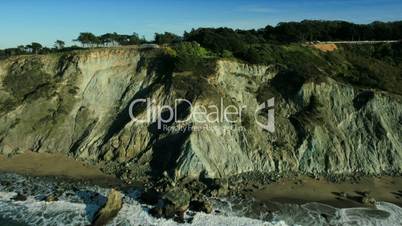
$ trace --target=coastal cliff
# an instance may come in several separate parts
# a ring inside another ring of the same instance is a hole
[[[400,93],[374,87],[360,86],[336,78],[318,65],[313,77],[285,73],[280,65],[252,65],[231,59],[214,59],[205,64],[201,70],[179,72],[172,69],[163,49],[140,49],[133,47],[97,49],[45,55],[19,56],[0,61],[0,154],[12,155],[29,150],[36,152],[60,153],[95,164],[101,164],[105,172],[115,174],[125,180],[132,180],[144,176],[158,176],[166,172],[174,178],[224,178],[244,173],[255,172],[280,175],[293,174],[323,176],[352,175],[393,175],[402,173],[402,100]],[[131,103],[138,99],[151,99],[154,105],[175,106],[177,98],[188,100],[192,105],[179,104],[175,109],[174,114],[186,119],[197,106],[225,105],[244,106],[240,120],[220,121],[200,130],[204,124],[192,117],[184,123],[164,123],[161,130],[157,120],[141,123],[131,119],[130,112],[138,119],[146,119],[150,105],[144,104],[131,108]],[[275,98],[275,132],[268,131],[260,126],[270,120],[264,112],[256,115],[256,109],[271,98]]]

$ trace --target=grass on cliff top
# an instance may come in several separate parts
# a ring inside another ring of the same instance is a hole
[[[324,77],[328,76],[338,81],[364,88],[373,88],[398,94],[402,94],[402,59],[402,47],[400,43],[395,44],[357,45],[341,45],[337,50],[330,52],[325,52],[299,44],[280,45],[260,44],[252,46],[239,58],[247,62],[269,65],[274,64],[280,66],[281,72],[291,76],[296,76],[306,81],[316,81]]]
[[[269,65],[276,65],[279,69],[282,80],[278,81],[285,92],[293,89],[294,84],[299,85],[309,81],[320,82],[326,77],[330,77],[338,81],[362,88],[376,89],[386,91],[397,94],[402,94],[402,53],[402,47],[401,43],[393,44],[353,45],[339,45],[337,50],[329,52],[324,52],[306,45],[296,43],[283,45],[273,44],[254,44],[250,46],[242,52],[232,53],[229,51],[223,51],[223,53],[215,53],[202,47],[196,43],[191,43],[183,42],[166,49],[165,53],[172,58],[173,70],[177,72],[192,71],[194,75],[204,76],[210,74],[213,67],[213,62],[220,58],[239,60],[246,63]]]
[[[354,45],[345,45],[341,46],[340,50],[325,54],[324,54],[333,69],[332,78],[364,88],[373,88],[397,94],[402,94],[402,63],[401,44],[381,44],[379,45],[370,45],[364,46]]]

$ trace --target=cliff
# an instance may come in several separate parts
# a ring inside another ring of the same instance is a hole
[[[398,174],[402,172],[402,119],[401,96],[397,93],[370,87],[356,86],[330,76],[324,71],[313,79],[291,76],[276,65],[266,66],[250,65],[233,60],[217,60],[205,65],[204,69],[184,72],[174,72],[160,49],[142,50],[135,48],[111,48],[72,52],[60,54],[21,56],[0,61],[0,153],[11,155],[29,150],[37,152],[62,153],[93,163],[102,163],[105,171],[129,180],[146,175],[158,176],[165,171],[176,178],[191,177],[203,177],[222,178],[248,172],[255,172],[284,174],[291,173],[328,176],[362,174],[372,175],[389,174]],[[133,120],[129,111],[137,119],[145,119],[153,106],[176,106],[173,112],[183,120],[192,114],[197,107],[215,105],[220,113],[226,105],[245,106],[240,114],[231,116],[238,120],[219,120],[213,123],[200,123],[207,115],[199,115],[182,123],[153,121],[143,123]],[[267,108],[256,114],[256,108],[274,97],[275,132],[269,131],[260,126],[271,121]],[[141,104],[129,107],[133,101],[148,98],[153,101],[153,105]],[[176,99],[187,99],[192,105],[183,102],[177,103]]]

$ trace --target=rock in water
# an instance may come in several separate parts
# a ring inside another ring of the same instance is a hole
[[[145,203],[151,205],[156,205],[160,197],[158,192],[154,189],[150,189],[143,192],[140,197],[140,200]]]
[[[47,202],[53,202],[58,201],[58,198],[57,197],[53,195],[50,195],[46,197],[45,200]]]
[[[153,217],[158,218],[164,217],[163,216],[163,209],[160,207],[155,207],[151,209],[150,210],[149,212]]]
[[[190,207],[191,209],[198,212],[203,212],[209,214],[211,213],[213,209],[212,205],[209,201],[203,200],[193,200],[192,202],[191,200]]]
[[[180,216],[189,208],[191,195],[188,192],[182,189],[176,188],[174,188],[166,193],[163,197],[163,202],[162,204],[164,212],[164,216],[167,218],[172,218],[176,216],[174,215]]]
[[[17,201],[26,201],[27,199],[28,198],[24,195],[19,193],[17,195],[12,198],[12,200]]]
[[[369,196],[366,196],[362,198],[362,202],[364,205],[371,206],[375,206],[376,200],[373,198]]]
[[[105,205],[96,214],[92,224],[94,226],[98,226],[105,225],[116,216],[122,207],[122,194],[118,191],[114,189],[112,189],[107,198],[107,201]]]

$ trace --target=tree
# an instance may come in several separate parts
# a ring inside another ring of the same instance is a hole
[[[102,35],[98,38],[100,42],[103,46],[110,46],[110,45],[114,46],[117,42],[117,35],[118,37],[117,33],[107,33]]]
[[[38,54],[41,49],[42,49],[42,45],[41,44],[36,42],[32,42],[31,45],[27,45],[27,47],[31,49],[34,54]]]
[[[26,47],[24,45],[20,45],[16,47],[18,48],[17,49],[22,53],[26,51]]]
[[[93,34],[89,32],[82,32],[77,39],[76,39],[72,41],[77,41],[81,43],[84,47],[87,46],[92,47],[97,46],[100,42],[98,37]]]
[[[155,33],[155,42],[158,44],[168,44],[177,43],[181,41],[182,39],[181,37],[175,34],[169,32],[165,32],[164,34]]]
[[[64,49],[65,45],[65,42],[61,40],[57,40],[54,45],[55,48],[59,50]]]

